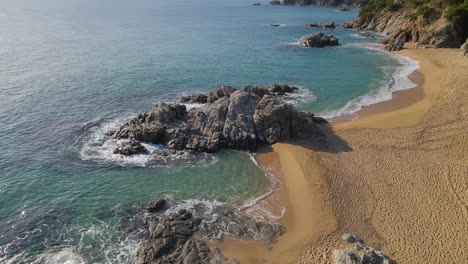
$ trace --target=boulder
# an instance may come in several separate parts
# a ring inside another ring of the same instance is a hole
[[[464,56],[468,56],[468,37],[464,44],[463,43],[461,47],[460,47],[462,51]]]
[[[138,154],[147,154],[148,151],[147,150],[145,147],[141,145],[141,143],[133,138],[123,146],[115,149],[113,152],[115,154],[119,154],[127,156]]]
[[[399,51],[403,49],[405,42],[406,41],[402,38],[400,38],[393,41],[390,38],[390,43],[385,45],[385,50],[390,51]]]
[[[207,99],[208,99],[207,95],[203,94],[195,94],[197,95],[183,96],[180,101],[182,103],[188,103],[203,104],[207,103]]]
[[[282,5],[282,3],[281,2],[277,0],[274,0],[270,2],[270,5]]]
[[[305,47],[317,48],[321,48],[327,46],[335,46],[340,45],[338,39],[331,35],[326,35],[320,32],[312,34],[311,34],[304,36],[297,41],[302,44]]]
[[[385,255],[380,251],[376,250],[373,248],[364,246],[364,242],[355,235],[349,234],[345,234],[341,237],[345,242],[352,245],[342,249],[333,249],[333,255],[334,263],[337,264],[397,264],[392,259]]]

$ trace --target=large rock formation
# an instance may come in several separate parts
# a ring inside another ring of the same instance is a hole
[[[320,132],[316,128],[316,122],[320,124],[323,120],[315,117],[312,113],[301,112],[294,110],[292,105],[284,102],[281,97],[298,89],[285,85],[274,85],[270,87],[247,86],[241,89],[225,86],[204,96],[183,97],[184,102],[207,102],[204,106],[187,111],[185,105],[175,104],[158,103],[150,112],[142,114],[124,125],[119,130],[111,132],[110,136],[117,139],[129,139],[130,145],[116,150],[115,153],[126,154],[140,153],[144,152],[139,142],[145,142],[164,145],[166,149],[179,150],[185,149],[203,152],[214,152],[221,149],[255,150],[258,145],[272,144],[289,138],[311,136]]]
[[[338,41],[338,39],[331,35],[324,35],[323,33],[319,32],[317,33],[311,34],[304,36],[297,41],[300,43],[305,47],[315,48],[313,47],[321,48],[327,46],[335,46],[340,45]]]
[[[343,27],[364,30],[375,31],[387,34],[389,39],[387,43],[395,44],[398,42],[417,42],[419,47],[443,48],[444,47],[452,48],[459,47],[468,36],[468,5],[458,1],[463,4],[451,4],[447,1],[428,0],[412,1],[403,0],[387,1],[371,0],[368,5],[361,9],[359,17],[354,21],[344,24]]]
[[[248,217],[231,212],[217,212],[217,219],[208,220],[195,216],[189,211],[182,209],[176,212],[168,212],[169,206],[165,199],[150,203],[147,207],[147,214],[144,220],[146,226],[148,230],[147,239],[139,248],[137,254],[137,263],[143,264],[176,263],[232,263],[223,257],[220,251],[207,245],[206,239],[212,239],[219,240],[226,236],[239,239],[257,239],[262,241],[266,245],[275,242],[277,237],[284,233],[284,227],[280,225],[256,221]]]

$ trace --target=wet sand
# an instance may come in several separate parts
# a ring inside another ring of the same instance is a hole
[[[278,144],[256,157],[260,164],[274,172],[280,181],[278,193],[267,201],[274,207],[286,206],[286,213],[280,220],[286,227],[286,232],[270,250],[264,249],[258,242],[227,240],[221,244],[221,249],[227,257],[239,260],[243,263],[332,263],[332,249],[342,246],[340,236],[346,232],[353,233],[364,239],[367,245],[380,249],[399,263],[465,263],[468,258],[468,151],[468,60],[456,49],[406,49],[398,53],[420,61],[421,69],[413,77],[419,88],[395,93],[393,100],[363,109],[357,120],[346,122],[337,122],[326,132],[327,138],[325,143],[310,139]]]

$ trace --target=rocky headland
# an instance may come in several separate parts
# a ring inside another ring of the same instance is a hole
[[[407,0],[384,1],[380,0],[371,0],[366,6],[361,9],[359,16],[356,20],[343,25],[343,27],[384,33],[389,37],[384,42],[386,49],[392,51],[402,49],[404,42],[416,42],[419,47],[434,48],[458,48],[465,41],[468,36],[468,2],[463,0],[444,1],[428,0],[413,1]]]
[[[240,88],[224,86],[207,94],[194,95],[182,98],[182,103],[192,103],[203,104],[202,106],[188,110],[184,104],[176,104],[158,103],[150,112],[141,114],[115,131],[108,133],[112,138],[128,140],[125,145],[116,149],[113,153],[122,155],[143,154],[147,153],[141,142],[164,145],[164,151],[173,152],[183,150],[189,150],[199,152],[215,152],[221,149],[230,149],[254,151],[260,145],[272,144],[287,139],[323,135],[317,124],[327,122],[323,119],[315,117],[313,113],[297,111],[291,104],[286,103],[283,99],[292,93],[296,92],[299,88],[286,85],[274,85],[269,87],[247,86]]]

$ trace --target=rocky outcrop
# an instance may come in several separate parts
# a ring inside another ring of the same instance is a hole
[[[396,262],[391,259],[380,251],[376,250],[373,248],[364,246],[363,241],[354,235],[348,234],[344,234],[342,238],[347,244],[348,242],[348,247],[343,249],[336,249],[333,251],[334,263],[337,264],[396,264]]]
[[[111,132],[110,136],[116,139],[130,139],[130,146],[125,146],[114,151],[123,155],[143,152],[138,142],[145,142],[164,145],[165,149],[178,150],[191,150],[201,152],[214,152],[220,149],[255,150],[258,145],[271,144],[291,138],[319,135],[316,124],[323,120],[317,118],[311,113],[295,111],[291,104],[285,103],[282,98],[289,93],[295,92],[298,88],[285,85],[275,85],[268,87],[247,86],[243,88],[224,86],[204,96],[186,97],[182,100],[189,102],[205,102],[206,97],[206,104],[199,108],[193,108],[189,112],[183,104],[174,104],[158,103],[150,112],[142,114],[122,126],[119,130]]]
[[[434,4],[432,0],[424,0],[413,4],[409,1],[402,0],[400,1],[395,1],[394,4],[384,9],[380,9],[370,4],[361,10],[360,15],[356,20],[343,25],[344,28],[353,28],[363,30],[374,31],[384,33],[388,36],[387,42],[394,44],[401,41],[408,42],[416,42],[418,47],[441,48],[452,48],[459,47],[463,42],[467,36],[468,32],[466,21],[456,20],[451,20],[447,13],[449,8],[446,3]]]
[[[332,20],[331,22],[327,23],[323,24],[325,23],[317,24],[319,23],[314,23],[307,25],[307,27],[316,28],[327,28],[332,29],[336,28],[335,22]]]
[[[180,99],[181,103],[190,103],[199,104],[203,104],[207,103],[208,98],[207,95],[203,94],[194,94],[196,95],[184,96]]]
[[[298,42],[302,44],[304,47],[317,48],[321,48],[327,46],[335,46],[340,45],[338,39],[331,35],[326,35],[322,33],[318,32],[319,33],[310,34],[303,37],[298,40]]]
[[[462,51],[464,56],[468,56],[468,40],[467,38],[465,42],[460,48]]]
[[[240,215],[232,212],[217,212],[217,217],[208,221],[200,217],[196,217],[190,212],[184,209],[174,212],[167,212],[170,208],[167,201],[163,200],[158,200],[147,205],[147,214],[145,217],[144,222],[148,230],[147,239],[140,247],[137,254],[137,262],[142,264],[153,263],[232,263],[223,257],[219,250],[211,247],[206,243],[206,239],[214,239],[219,240],[226,236],[238,239],[255,239],[260,240],[266,245],[275,242],[277,237],[284,233],[284,227],[280,225],[257,221],[245,216]]]

